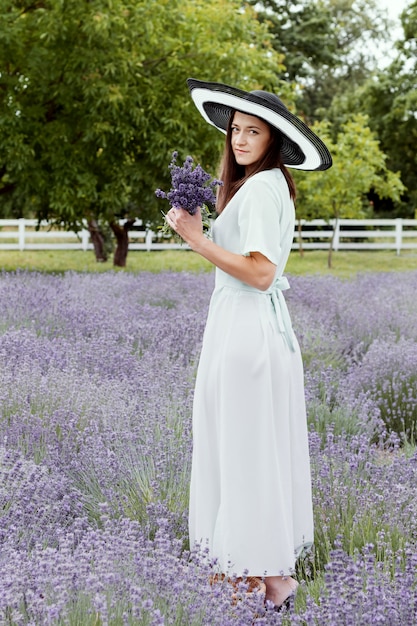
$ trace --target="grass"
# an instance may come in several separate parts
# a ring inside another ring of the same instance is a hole
[[[63,273],[67,271],[86,272],[125,271],[136,273],[142,271],[158,272],[163,271],[189,271],[196,272],[212,270],[212,264],[189,250],[146,251],[131,251],[127,257],[127,268],[115,268],[110,260],[105,263],[97,263],[93,252],[73,251],[49,251],[39,250],[22,252],[6,250],[0,252],[0,270],[13,271],[19,269],[55,273]],[[333,253],[333,269],[327,269],[327,250],[306,251],[302,258],[297,251],[291,253],[285,272],[291,275],[320,274],[328,274],[347,278],[359,273],[371,271],[404,271],[417,269],[417,253],[405,252],[398,257],[394,251],[341,251]]]

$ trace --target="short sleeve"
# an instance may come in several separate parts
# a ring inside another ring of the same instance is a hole
[[[270,183],[264,180],[251,179],[247,184],[246,193],[240,204],[239,211],[240,246],[242,254],[247,255],[251,252],[260,252],[277,266],[280,256],[281,249],[280,240],[280,218],[282,210],[282,202],[280,195]]]

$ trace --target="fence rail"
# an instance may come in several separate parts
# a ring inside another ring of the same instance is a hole
[[[404,250],[417,250],[417,219],[398,219],[370,219],[358,220],[346,219],[326,221],[322,220],[302,221],[296,224],[292,249],[297,249],[301,246],[305,249],[329,249],[333,237],[333,250],[395,250],[398,255]],[[38,224],[37,220],[19,219],[0,219],[0,250],[93,250],[89,231],[83,226],[79,232],[58,230],[46,222]],[[134,223],[134,230],[129,231],[129,250],[142,250],[187,249],[186,245],[171,240],[160,233],[145,228],[139,219]]]

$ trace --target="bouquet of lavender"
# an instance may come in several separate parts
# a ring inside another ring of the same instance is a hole
[[[193,158],[188,155],[182,166],[175,165],[178,153],[174,150],[169,168],[171,172],[171,182],[172,186],[169,192],[167,193],[160,189],[155,190],[156,197],[167,199],[173,208],[181,208],[186,210],[193,216],[196,212],[198,207],[200,207],[203,221],[203,230],[207,233],[210,229],[210,218],[211,214],[208,207],[215,205],[216,199],[214,191],[215,187],[221,185],[221,181],[212,178],[199,164],[193,167]],[[165,221],[164,225],[161,230],[165,234],[175,234]]]

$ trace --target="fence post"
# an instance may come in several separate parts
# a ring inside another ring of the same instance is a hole
[[[18,241],[19,251],[24,251],[25,247],[25,218],[19,218],[18,231]]]
[[[340,240],[340,219],[335,219],[333,225],[334,230],[333,241],[333,249],[334,251],[338,251]]]
[[[89,238],[90,234],[88,230],[87,229],[83,229],[82,228],[81,233],[82,250],[86,251],[88,250]]]
[[[396,250],[396,254],[399,256],[401,252],[402,244],[402,238],[403,222],[402,218],[396,218],[395,223],[395,234]]]
[[[154,234],[152,230],[148,229],[146,233],[145,244],[146,242],[146,249],[149,253],[151,251],[152,247],[152,242]]]

